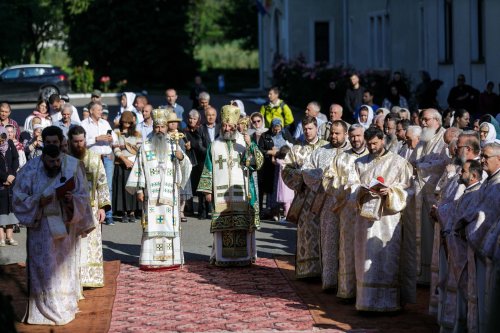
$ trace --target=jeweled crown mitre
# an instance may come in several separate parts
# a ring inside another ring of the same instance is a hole
[[[237,107],[233,105],[226,105],[222,107],[221,116],[221,122],[224,123],[235,125],[237,124],[240,117],[240,109]]]

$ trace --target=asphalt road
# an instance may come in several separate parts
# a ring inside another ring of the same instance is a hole
[[[121,260],[125,262],[137,262],[140,251],[141,228],[139,223],[122,223],[118,222],[113,226],[103,225],[103,244],[105,260]],[[296,230],[294,225],[267,221],[262,221],[261,229],[257,233],[258,257],[271,257],[275,254],[295,254]],[[210,221],[205,219],[201,221],[196,218],[188,218],[188,222],[182,224],[182,235],[184,251],[186,261],[193,260],[208,260],[211,251],[212,241],[212,236],[209,231]],[[15,239],[19,241],[19,246],[8,246],[0,248],[0,264],[19,262],[25,261],[26,255],[25,247],[26,229],[22,228],[20,233],[15,235]],[[11,117],[22,126],[26,117],[32,112],[35,103],[13,104]],[[212,96],[211,104],[218,109],[237,97],[221,95]],[[111,119],[119,109],[119,100],[115,97],[105,97],[103,101],[108,104]],[[166,103],[165,98],[161,95],[147,96],[155,107]],[[82,106],[88,103],[89,99],[72,99],[71,101],[81,113]],[[258,105],[244,99],[247,114],[258,110]],[[188,110],[192,102],[185,96],[180,96],[178,102]]]

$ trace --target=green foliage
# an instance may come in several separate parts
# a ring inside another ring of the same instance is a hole
[[[149,84],[162,82],[165,86],[178,86],[184,83],[185,78],[191,78],[195,70],[195,65],[192,55],[194,50],[189,42],[189,37],[184,29],[187,22],[187,1],[177,0],[136,1],[131,0],[93,1],[85,12],[66,18],[66,23],[69,27],[68,49],[73,62],[77,64],[87,60],[91,63],[96,73],[96,77],[109,76],[116,82],[125,79],[139,87],[145,87]]]
[[[258,68],[258,53],[256,50],[252,51],[243,50],[241,47],[241,42],[236,41],[220,44],[203,44],[195,48],[195,59],[199,61],[201,66],[201,70],[204,71],[208,69],[254,69]]]
[[[224,1],[221,14],[218,18],[217,22],[224,34],[225,39],[229,41],[234,40],[239,40],[241,43],[241,47],[246,50],[256,50],[258,47],[258,15],[255,1],[247,0],[233,0],[229,1]]]
[[[190,0],[190,4],[188,12],[188,21],[186,25],[186,29],[190,36],[192,45],[218,43],[224,38],[224,33],[218,22],[222,13],[222,9],[226,0]]]
[[[70,74],[71,74],[72,70],[71,65],[71,60],[66,50],[65,51],[63,47],[55,46],[56,45],[44,48],[41,53],[40,63],[47,64],[51,64],[57,66],[61,68]]]
[[[74,86],[75,91],[85,93],[91,92],[93,88],[94,80],[94,71],[88,67],[88,63],[84,62],[82,66],[78,66],[74,68],[71,79]]]

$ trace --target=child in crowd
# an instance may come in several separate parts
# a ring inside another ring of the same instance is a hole
[[[282,174],[285,164],[284,160],[291,148],[287,145],[283,145],[279,150],[277,154],[273,157],[273,161],[277,167],[275,168],[276,172],[277,183],[276,190],[276,202],[278,206],[278,214],[277,218],[282,223],[286,222],[286,217],[289,209],[294,198],[294,191],[289,188],[282,180]],[[281,207],[283,210],[283,215],[281,215]]]

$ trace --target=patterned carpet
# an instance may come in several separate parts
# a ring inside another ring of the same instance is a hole
[[[110,332],[193,332],[248,331],[313,331],[314,321],[307,307],[296,294],[281,273],[273,259],[259,259],[252,268],[218,268],[211,266],[206,262],[189,262],[181,271],[151,272],[140,271],[137,267],[123,264],[117,281],[118,289],[113,310]]]

